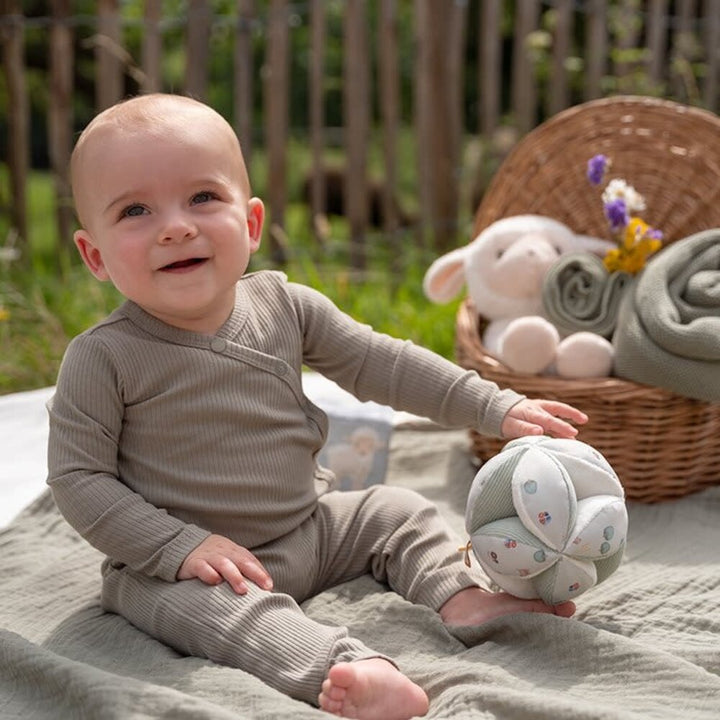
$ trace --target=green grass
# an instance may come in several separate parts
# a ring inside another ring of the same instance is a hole
[[[30,255],[27,262],[0,263],[0,394],[43,387],[54,383],[65,348],[72,337],[106,316],[122,299],[109,284],[97,282],[84,267],[71,247],[58,248],[53,185],[48,174],[36,172],[30,177],[29,198],[31,217],[29,232]],[[286,229],[289,240],[290,259],[284,270],[291,280],[305,283],[325,293],[350,315],[382,332],[412,340],[450,358],[453,354],[454,320],[458,302],[443,306],[432,305],[422,294],[422,277],[433,257],[430,252],[418,249],[415,235],[410,231],[400,237],[401,252],[394,254],[382,232],[372,232],[366,239],[368,269],[359,277],[350,271],[346,223],[341,219],[332,221],[328,241],[321,247],[311,235],[308,209],[297,202],[289,206],[286,217]],[[250,270],[271,267],[267,240],[252,261]],[[5,214],[0,214],[0,245],[7,236],[8,222]],[[0,187],[7,187],[4,167],[0,167]]]

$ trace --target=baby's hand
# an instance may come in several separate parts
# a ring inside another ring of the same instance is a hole
[[[537,399],[524,399],[509,410],[504,419],[501,428],[502,436],[510,439],[528,435],[536,435],[547,434],[560,438],[574,438],[577,434],[577,429],[565,420],[584,425],[588,419],[587,415],[570,405],[556,401]]]
[[[244,579],[252,581],[265,590],[271,590],[273,586],[272,579],[263,566],[249,550],[220,535],[210,535],[186,557],[177,574],[178,581],[197,578],[209,585],[217,585],[224,581],[228,582],[236,593],[245,594],[248,589]]]

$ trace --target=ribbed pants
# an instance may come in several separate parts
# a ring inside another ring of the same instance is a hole
[[[333,663],[384,656],[348,635],[347,628],[326,626],[308,618],[297,604],[331,587],[367,573],[410,601],[438,610],[456,591],[479,584],[465,566],[436,507],[414,491],[381,485],[359,492],[332,492],[320,497],[315,513],[294,531],[266,545],[251,549],[272,576],[275,590],[268,592],[249,582],[247,595],[236,595],[226,582],[212,587],[196,579],[171,583],[138,573],[125,566],[105,562],[102,601],[104,609],[121,615],[135,626],[178,651],[242,669],[289,696],[315,704],[322,682]]]

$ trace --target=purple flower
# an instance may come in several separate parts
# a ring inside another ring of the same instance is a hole
[[[651,239],[658,240],[662,240],[663,238],[663,232],[657,229],[650,229],[646,234],[647,237]]]
[[[630,220],[625,200],[621,198],[616,199],[604,204],[604,209],[605,215],[609,222],[612,231],[617,232],[626,226]]]
[[[594,155],[588,162],[587,167],[587,176],[590,183],[596,186],[600,184],[602,180],[609,163],[608,157],[602,154]]]

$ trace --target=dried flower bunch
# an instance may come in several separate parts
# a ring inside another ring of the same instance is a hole
[[[649,225],[637,215],[646,209],[644,197],[623,179],[617,178],[609,181],[602,193],[603,210],[608,221],[610,230],[617,243],[618,247],[609,251],[604,258],[604,264],[608,272],[623,271],[634,275],[643,268],[651,255],[659,250],[662,245],[662,233]],[[594,186],[600,186],[612,161],[605,155],[599,154],[594,156],[588,161],[587,176],[590,183]]]

